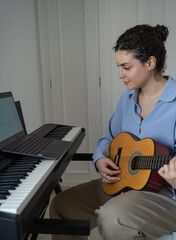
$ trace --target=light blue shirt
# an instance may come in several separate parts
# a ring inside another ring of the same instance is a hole
[[[139,89],[133,90],[126,90],[123,95],[122,95],[114,113],[110,118],[105,136],[99,139],[98,143],[93,155],[93,163],[95,164],[98,159],[104,157],[109,157],[109,147],[113,139],[117,135],[121,132],[127,132],[131,133],[136,136],[140,139],[147,138],[151,138],[155,141],[162,143],[169,147],[171,156],[176,155],[176,82],[173,78],[169,77],[166,84],[164,89],[159,99],[156,103],[154,108],[142,121],[140,115],[141,109],[137,103]],[[176,191],[173,190],[174,194]],[[174,198],[176,199],[176,195]]]
[[[173,78],[169,77],[166,84],[164,89],[159,99],[156,103],[154,108],[142,121],[140,115],[141,109],[137,103],[139,89],[133,90],[128,90],[122,95],[114,113],[110,119],[108,125],[105,136],[99,139],[97,146],[93,155],[93,163],[95,164],[98,159],[104,157],[109,157],[109,147],[111,143],[115,136],[122,132],[127,132],[131,133],[136,136],[140,139],[147,138],[151,138],[155,141],[162,143],[169,147],[170,151],[170,155],[173,156],[176,154],[176,82]],[[176,189],[172,189],[173,191],[173,199],[176,199]]]
[[[109,157],[109,147],[111,143],[115,136],[122,132],[127,132],[131,133],[136,136],[140,139],[147,138],[152,138],[153,140],[164,144],[170,148],[170,155],[175,155],[176,151],[176,81],[170,77],[169,77],[164,89],[159,99],[156,103],[154,108],[142,121],[140,116],[141,110],[138,104],[137,105],[137,100],[139,89],[133,90],[126,90],[123,95],[122,95],[114,113],[111,118],[110,118],[105,136],[99,139],[97,146],[93,155],[93,161],[94,165],[99,158],[105,157]]]

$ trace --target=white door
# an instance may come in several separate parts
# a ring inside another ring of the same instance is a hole
[[[43,98],[45,113],[45,121],[55,122],[67,125],[80,126],[86,129],[86,136],[78,151],[91,153],[95,148],[97,140],[100,136],[100,130],[101,126],[100,121],[99,82],[99,68],[98,45],[98,33],[97,0],[38,0],[37,4],[39,28],[39,36],[41,59],[41,63],[43,90]],[[81,162],[71,162],[63,177],[63,185],[74,185],[97,177],[96,171],[92,165],[91,161]]]

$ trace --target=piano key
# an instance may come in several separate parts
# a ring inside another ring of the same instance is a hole
[[[0,186],[0,189],[3,190],[3,189],[10,190],[14,190],[15,189],[17,185],[13,184],[15,185],[8,185],[10,184],[6,185]]]
[[[7,169],[3,172],[9,174],[13,173],[11,174],[13,174],[17,172],[18,173],[22,173],[26,172],[24,173],[31,172],[32,171],[31,167],[30,169],[28,168],[24,168],[22,169]]]
[[[1,183],[0,181],[0,189],[7,188],[11,186],[18,186],[19,183],[17,182],[7,182]]]
[[[14,180],[23,179],[25,178],[25,175],[18,175],[14,176],[10,175],[12,176],[0,176],[0,181],[12,180],[16,181]]]
[[[7,173],[6,172],[0,173],[0,179],[3,179],[4,177],[4,179],[9,177],[10,178],[11,177],[20,178],[24,176],[27,176],[28,175],[26,171],[24,171],[20,174],[19,172],[15,172]]]
[[[63,126],[58,126],[46,135],[44,136],[47,138],[54,138],[58,139],[62,141],[68,141],[73,142],[78,135],[80,132],[81,134],[82,129],[81,127],[77,127]]]
[[[1,180],[0,182],[0,186],[6,184],[17,184],[22,182],[19,180],[14,180],[14,181],[10,179],[6,179],[8,180]]]
[[[82,129],[81,127],[74,127],[65,135],[66,136],[61,139],[64,141],[69,141],[73,142],[77,136],[78,136]]]
[[[10,192],[9,191],[0,189],[0,194],[10,195]]]
[[[49,168],[54,164],[55,160],[42,160],[37,166],[26,178],[26,179],[21,180],[21,184],[18,185],[16,189],[12,191],[10,197],[9,195],[5,201],[1,201],[0,210],[0,211],[5,212],[11,213],[18,214],[21,212],[25,205],[34,194],[37,190],[37,186],[40,181],[40,186],[42,183],[42,181],[44,181],[46,177],[49,173]]]
[[[73,128],[70,126],[58,126],[50,132],[44,137],[49,138],[53,138],[57,139],[62,140],[62,138]]]
[[[0,199],[7,199],[7,197],[5,195],[1,195],[0,193]]]
[[[26,160],[22,160],[15,163],[16,166],[24,167],[28,166],[29,167],[35,165],[41,161],[37,161],[31,160],[31,162],[27,162]]]
[[[4,171],[8,170],[9,171],[17,171],[18,173],[18,170],[22,170],[25,171],[27,169],[33,169],[37,166],[33,164],[31,165],[27,165],[29,166],[24,165],[24,166],[19,165],[15,166],[17,165],[12,165],[10,166],[6,169]]]

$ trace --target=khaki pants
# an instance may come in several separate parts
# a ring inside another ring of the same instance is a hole
[[[69,219],[89,219],[91,222],[91,230],[98,224],[98,228],[103,240],[113,240],[146,239],[146,236],[156,238],[168,234],[173,231],[176,231],[176,200],[172,200],[172,193],[171,188],[167,184],[163,186],[159,193],[154,193],[142,191],[131,191],[117,195],[116,197],[110,197],[103,192],[101,181],[101,179],[88,182],[69,189],[57,195],[50,204],[50,217],[60,219],[64,218]],[[53,240],[87,240],[88,238],[84,236],[73,236],[53,235]]]

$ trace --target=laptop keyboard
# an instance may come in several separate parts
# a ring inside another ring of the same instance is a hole
[[[5,147],[5,150],[17,152],[22,152],[28,154],[36,154],[40,153],[42,149],[46,147],[53,139],[44,138],[36,137],[38,136],[34,136],[29,138],[24,141],[24,139],[18,140],[19,141],[12,145],[12,144]]]

